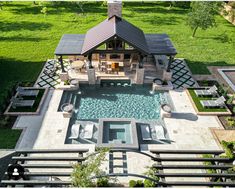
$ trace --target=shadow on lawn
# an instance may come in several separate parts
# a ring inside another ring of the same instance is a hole
[[[34,60],[30,61],[24,61],[11,58],[1,57],[0,58],[0,87],[1,85],[1,84],[10,82],[29,81],[35,81],[40,72],[43,66],[43,63],[41,62],[35,62]]]
[[[179,23],[178,18],[179,17],[173,17],[173,16],[169,18],[170,17],[166,18],[162,18],[157,16],[154,16],[150,18],[143,18],[141,17],[140,19],[141,21],[149,23],[149,24],[158,26],[161,25],[177,25]]]
[[[165,4],[159,4],[159,2],[153,3],[141,3],[125,2],[124,9],[130,10],[137,13],[143,13],[152,12],[162,14],[176,14],[183,15],[188,13],[188,9],[179,8],[177,7],[173,7],[169,9],[167,5]]]
[[[16,14],[42,14],[41,11],[42,7],[44,6],[48,8],[47,13],[49,15],[55,15],[55,14],[59,15],[61,12],[66,13],[82,13],[82,11],[77,2],[62,2],[56,1],[58,2],[48,2],[43,4],[43,6],[38,5],[38,3],[35,5],[31,4],[27,4],[23,6],[20,4],[14,5],[9,4],[8,6],[11,7],[12,5],[11,11],[15,13]],[[102,7],[100,2],[86,2],[82,4],[82,8],[84,11],[84,13],[103,13],[107,15],[107,7],[103,6]],[[17,6],[20,5],[20,7]]]
[[[228,63],[224,61],[208,62],[197,61],[193,61],[186,59],[185,60],[190,69],[193,74],[211,74],[207,68],[207,66],[231,66],[231,64],[228,64]]]
[[[38,42],[43,40],[47,40],[47,38],[32,37],[25,37],[17,36],[5,37],[1,37],[0,35],[0,41],[12,41],[10,42],[17,41],[22,41],[20,42],[25,41]]]
[[[0,21],[0,31],[7,32],[7,31],[11,31],[28,30],[32,31],[39,30],[45,30],[51,27],[52,25],[48,23],[40,23],[24,21],[20,22],[4,22]]]

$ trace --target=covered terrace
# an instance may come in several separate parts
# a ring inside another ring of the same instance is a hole
[[[55,51],[55,54],[60,62],[62,75],[66,73],[63,63],[63,58],[68,57],[72,69],[68,72],[69,78],[79,78],[79,76],[86,75],[87,79],[90,84],[95,84],[99,77],[116,77],[114,78],[126,77],[134,79],[136,83],[141,84],[143,83],[143,78],[138,79],[138,75],[144,78],[144,72],[143,65],[150,62],[158,69],[163,69],[158,65],[163,63],[165,72],[170,72],[170,65],[177,53],[168,35],[164,34],[144,34],[142,30],[120,17],[115,15],[109,18],[108,18],[96,26],[92,28],[85,34],[67,34],[63,35]],[[159,59],[163,59],[160,62]],[[138,69],[140,73],[138,74]]]

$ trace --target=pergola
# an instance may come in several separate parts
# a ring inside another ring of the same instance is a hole
[[[125,54],[138,53],[140,57],[140,65],[142,65],[144,57],[148,55],[165,55],[169,57],[169,61],[167,71],[170,71],[170,65],[174,58],[177,52],[168,35],[166,34],[144,34],[142,30],[130,23],[124,19],[115,15],[109,18],[108,18],[96,26],[88,30],[86,34],[67,34],[63,35],[55,51],[55,55],[59,56],[59,60],[61,64],[62,72],[65,72],[63,64],[63,56],[76,55],[82,55],[87,57],[91,66],[91,59],[93,53],[123,53]],[[116,42],[117,40],[122,41],[128,44],[134,48],[132,49],[120,49],[116,48],[112,49],[99,49],[98,47],[110,41]]]

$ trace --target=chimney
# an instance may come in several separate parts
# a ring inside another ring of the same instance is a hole
[[[120,0],[108,0],[108,18],[109,18],[115,15],[121,17],[122,17],[122,1]]]

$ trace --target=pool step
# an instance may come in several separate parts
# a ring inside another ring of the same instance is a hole
[[[109,154],[109,171],[110,175],[112,173],[127,173],[127,161],[126,152],[112,152],[112,150]]]

